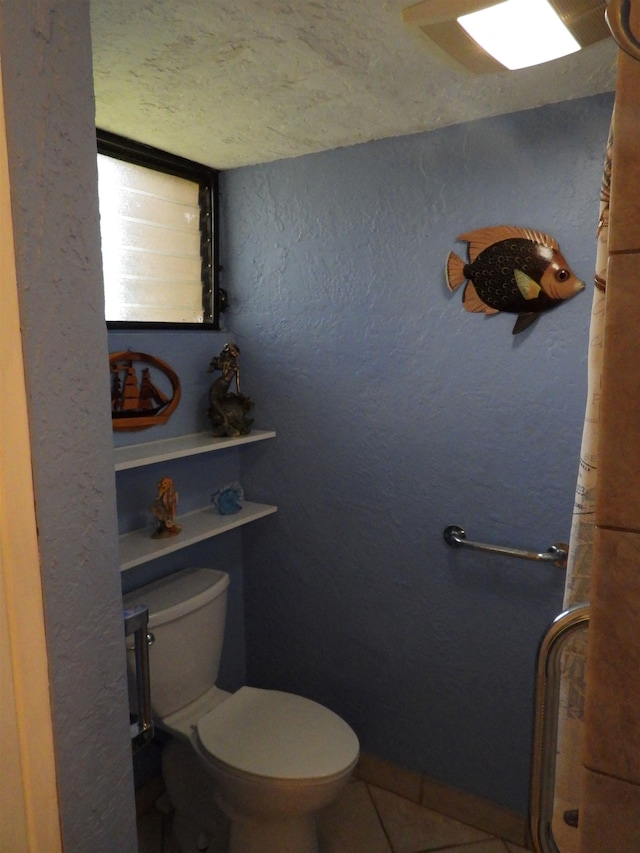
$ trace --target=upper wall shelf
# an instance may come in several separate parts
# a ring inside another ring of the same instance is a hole
[[[276,433],[272,431],[253,430],[249,435],[230,438],[216,438],[205,432],[114,448],[115,471],[118,471],[152,464],[169,460],[218,450],[268,439],[275,437]]]

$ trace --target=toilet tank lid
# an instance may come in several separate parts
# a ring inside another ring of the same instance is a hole
[[[224,572],[207,568],[190,568],[170,575],[133,591],[125,595],[123,601],[125,609],[138,605],[147,605],[149,612],[149,627],[153,627],[179,618],[198,609],[225,591],[229,584],[229,575]]]

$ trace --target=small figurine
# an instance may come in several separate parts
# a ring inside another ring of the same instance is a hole
[[[174,488],[172,480],[168,477],[163,477],[157,484],[158,494],[151,507],[153,514],[157,520],[157,526],[156,530],[152,535],[153,539],[165,538],[176,535],[181,532],[181,526],[175,523],[178,495]]]
[[[469,312],[493,314],[503,311],[519,314],[512,332],[516,335],[532,324],[542,312],[549,310],[584,289],[584,283],[575,276],[559,249],[558,243],[551,237],[543,233],[514,226],[496,226],[481,229],[460,235],[457,239],[468,242],[469,264],[453,252],[448,255],[446,266],[446,278],[449,289],[453,291],[467,280],[463,295],[463,307]]]
[[[232,437],[249,434],[253,419],[247,419],[247,412],[254,408],[251,398],[240,392],[240,370],[237,359],[240,352],[239,348],[234,343],[227,343],[221,352],[211,360],[208,372],[221,371],[222,375],[215,380],[210,390],[208,415],[211,421],[214,436],[221,436]],[[234,378],[236,383],[236,393],[229,392],[229,388]]]
[[[218,513],[222,515],[230,515],[239,512],[242,508],[241,502],[244,497],[242,486],[238,483],[231,483],[219,490],[210,497]]]

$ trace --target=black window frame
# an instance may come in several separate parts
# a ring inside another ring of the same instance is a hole
[[[219,273],[219,171],[199,163],[98,128],[96,132],[98,153],[161,172],[198,182],[201,219],[201,245],[203,304],[203,323],[106,320],[107,329],[136,329],[220,330],[221,303]]]

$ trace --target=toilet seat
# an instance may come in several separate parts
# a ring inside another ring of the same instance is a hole
[[[348,724],[332,711],[309,699],[285,692],[247,687],[243,687],[200,719],[196,725],[200,744],[213,761],[223,763],[233,770],[265,778],[284,779],[319,779],[341,774],[355,765],[359,752],[358,738]]]

